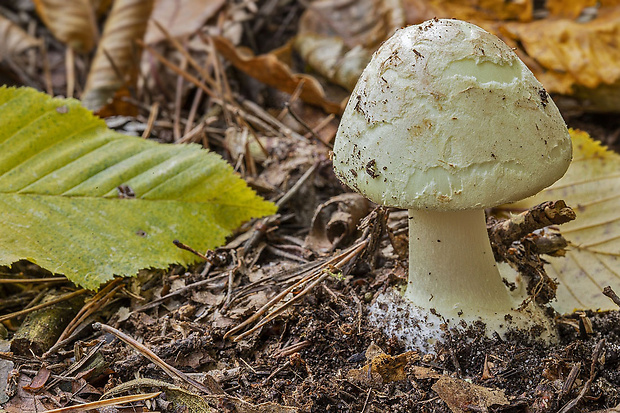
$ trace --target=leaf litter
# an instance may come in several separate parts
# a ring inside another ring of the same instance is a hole
[[[160,142],[201,142],[227,157],[236,170],[256,189],[281,205],[277,215],[243,225],[223,247],[203,254],[206,263],[184,268],[174,265],[168,270],[145,270],[131,280],[119,281],[105,294],[91,298],[95,311],[85,313],[66,342],[61,342],[41,360],[28,353],[0,354],[18,368],[9,374],[7,393],[14,396],[3,407],[8,411],[31,411],[99,400],[93,388],[114,398],[127,394],[164,392],[155,398],[133,405],[141,411],[291,412],[296,411],[408,412],[489,411],[521,412],[590,411],[611,412],[620,403],[619,312],[596,313],[588,310],[558,318],[561,341],[547,349],[514,334],[506,339],[484,337],[477,328],[453,336],[432,355],[417,355],[405,351],[405,345],[367,322],[366,310],[379,290],[396,287],[405,280],[406,217],[399,211],[373,211],[365,220],[352,213],[361,228],[346,235],[319,235],[322,241],[306,241],[314,215],[324,222],[338,222],[349,206],[339,206],[334,199],[344,191],[332,175],[327,146],[320,144],[333,138],[333,118],[300,102],[300,88],[289,88],[292,97],[267,88],[239,72],[226,70],[226,63],[213,57],[211,43],[197,33],[187,45],[196,66],[165,36],[168,41],[151,48],[163,57],[150,59],[150,74],[130,97],[139,111],[137,122]],[[287,22],[287,16],[300,17],[303,7],[295,3],[270,10],[264,4],[249,2],[242,6],[226,5],[234,16],[224,34],[236,47],[249,27],[273,40],[281,27],[290,39],[296,29]],[[262,317],[279,310],[278,316],[235,342],[223,336],[265,307]],[[508,11],[489,1],[483,15],[527,21],[533,11],[519,8],[529,2],[515,2]],[[0,286],[0,293],[36,299],[37,294],[51,293],[46,283],[28,289],[16,282]],[[325,264],[360,242],[369,244],[364,253],[355,255],[338,270]],[[23,390],[32,378],[42,378],[43,359],[52,379],[36,395]],[[24,261],[8,270],[13,278],[47,274]],[[91,329],[96,320],[126,334],[131,340],[121,343],[108,329],[105,335]],[[548,256],[529,253],[523,266],[536,270]],[[6,313],[25,304],[2,299],[0,305]],[[513,245],[533,243],[548,237],[527,235]],[[59,81],[51,85],[62,93],[65,78],[50,68]],[[161,360],[158,365],[133,340],[145,346]],[[48,55],[63,54],[63,48],[52,42]],[[267,303],[283,291],[279,309]],[[338,242],[335,252],[325,239]],[[16,328],[20,322],[11,320],[7,327]],[[251,143],[260,141],[265,153]],[[183,374],[172,376],[170,366]],[[253,67],[268,73],[272,68]],[[254,48],[256,56],[267,51]],[[266,24],[268,15],[276,24]],[[193,110],[200,106],[204,116]]]

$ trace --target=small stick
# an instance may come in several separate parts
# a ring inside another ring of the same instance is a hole
[[[142,139],[147,139],[150,135],[152,131],[155,121],[157,118],[159,110],[159,102],[155,102],[151,107],[146,127],[142,135]]]
[[[0,279],[0,284],[10,284],[41,283],[64,282],[70,282],[66,277],[50,277],[48,278],[28,278],[22,279],[16,278]]]
[[[107,304],[114,295],[118,289],[122,288],[122,285],[118,285],[123,282],[123,278],[117,278],[106,286],[93,297],[88,303],[84,305],[73,319],[66,327],[58,339],[56,343],[60,342],[69,337],[74,330],[86,319],[92,314]]]
[[[584,385],[578,396],[573,399],[564,405],[558,413],[567,413],[571,411],[588,392],[593,381],[596,375],[596,367],[598,363],[600,356],[605,344],[605,339],[601,339],[597,344],[593,352],[592,357],[592,361],[590,369],[590,377]]]
[[[551,225],[559,225],[574,220],[576,216],[575,212],[562,200],[556,201],[548,201],[535,206],[530,209],[508,219],[497,222],[488,228],[489,237],[499,245],[503,244],[508,245],[515,241],[519,240],[531,232],[538,230]]]
[[[2,316],[0,316],[0,322],[7,320],[33,312],[40,309],[45,308],[63,301],[70,300],[70,299],[88,292],[89,291],[85,289],[82,289],[66,294],[57,298],[41,304],[34,306],[30,308],[19,311]]]
[[[319,143],[325,146],[330,149],[333,149],[333,145],[330,144],[323,141],[309,125],[294,112],[290,106],[289,102],[285,102],[285,106],[288,110],[289,114],[304,128],[309,131],[314,139]]]
[[[276,202],[276,206],[279,208],[289,201],[297,192],[301,187],[314,172],[319,166],[319,162],[317,161],[305,172],[289,190],[289,191]]]
[[[164,370],[169,376],[179,379],[191,385],[204,393],[211,394],[215,392],[174,367],[169,365],[147,347],[133,339],[128,335],[110,326],[98,322],[93,324],[93,329],[103,331],[112,334],[127,344],[135,348],[137,351]]]
[[[71,47],[67,47],[65,55],[66,79],[66,88],[67,98],[72,98],[74,93],[75,85],[75,75],[74,52]]]
[[[96,401],[73,406],[60,408],[46,411],[48,413],[60,413],[76,411],[88,411],[121,404],[134,402],[147,400],[158,396],[163,392],[157,392],[153,393],[141,394],[127,396],[123,396],[111,399]]]
[[[300,285],[309,282],[311,283],[291,299],[270,313],[262,320],[249,330],[235,337],[234,341],[238,341],[251,334],[267,323],[271,321],[279,315],[286,309],[309,293],[315,286],[330,276],[330,272],[325,271],[323,274],[318,273],[314,273],[306,279],[302,280],[294,285]],[[340,255],[336,258],[337,262],[333,265],[336,269],[340,269],[355,257],[362,250],[367,246],[368,241],[364,241],[352,247],[346,252]],[[277,300],[273,299],[260,310],[266,309],[260,314],[262,315],[267,309],[267,305],[270,307],[284,298],[287,295],[282,293],[275,297],[280,299]],[[324,268],[329,268],[330,262],[324,264]],[[234,330],[230,330],[224,337],[228,336]],[[284,291],[290,291],[294,290],[290,287]],[[253,318],[256,319],[259,317],[252,317],[245,322]]]
[[[611,299],[614,303],[620,307],[620,298],[611,287],[612,286],[605,286],[603,290],[603,294]]]
[[[181,249],[186,250],[196,255],[206,261],[209,262],[211,261],[207,256],[201,253],[189,246],[183,243],[178,240],[173,240],[173,244],[177,247]]]

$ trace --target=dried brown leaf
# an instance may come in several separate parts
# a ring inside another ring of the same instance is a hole
[[[158,29],[154,23],[156,21],[166,28],[172,37],[177,38],[183,37],[191,34],[199,30],[208,19],[214,16],[217,11],[226,3],[225,0],[155,0],[155,2],[153,10],[144,39],[146,44],[153,44],[166,39],[165,35]]]
[[[84,105],[91,110],[97,110],[106,104],[114,95],[117,90],[124,86],[133,84],[137,76],[137,68],[135,64],[138,59],[134,54],[138,50],[135,46],[135,40],[143,38],[149,17],[152,10],[153,0],[116,0],[105,24],[104,31],[91,66],[82,98]]]
[[[90,0],[34,0],[37,13],[41,19],[56,38],[78,52],[86,53],[93,49],[98,37],[97,26],[92,5]]]
[[[325,37],[314,34],[303,34],[297,36],[294,41],[294,46],[296,50],[307,64],[315,71],[330,81],[345,88],[350,91],[352,91],[359,77],[369,61],[372,53],[369,49],[359,46],[349,49],[341,38],[335,37]]]
[[[463,20],[472,21],[489,20],[494,21],[515,20],[523,22],[532,20],[533,16],[533,0],[517,0],[513,1],[495,0],[403,0],[407,24],[416,24],[435,17],[440,18],[455,18]]]
[[[218,52],[238,69],[260,81],[279,90],[291,94],[301,87],[300,98],[306,102],[321,107],[329,113],[341,113],[342,105],[327,98],[323,88],[315,78],[304,74],[296,74],[291,71],[290,67],[279,59],[274,52],[255,56],[245,48],[237,48],[228,40],[222,37],[213,37],[213,42]]]
[[[15,23],[5,17],[0,15],[0,61],[4,60],[4,58],[17,55],[29,48],[37,46],[40,44],[39,40],[31,36]]]
[[[401,0],[346,0],[342,1],[324,0],[319,0],[311,3],[300,19],[298,34],[303,35],[310,34],[325,37],[336,37],[342,39],[344,45],[349,49],[359,45],[373,50],[396,30],[404,25],[404,12]]]
[[[597,6],[598,0],[547,0],[545,6],[545,7],[551,16],[562,18],[573,19],[581,15],[585,8]]]
[[[598,17],[586,23],[581,23],[567,19],[553,20],[546,19],[525,24],[507,23],[502,26],[502,31],[522,45],[523,49],[541,68],[529,67],[549,91],[570,95],[579,86],[591,89],[620,82],[620,6],[599,13]]]
[[[503,390],[491,389],[469,383],[463,380],[449,377],[444,375],[431,387],[448,406],[453,413],[464,413],[472,411],[488,411],[489,406],[504,406],[510,404],[507,399]]]
[[[352,236],[356,233],[359,222],[369,211],[369,203],[366,198],[356,193],[346,193],[331,198],[330,200],[318,206],[313,218],[310,231],[305,241],[305,246],[315,251],[324,252],[331,252],[341,244],[341,242]]]
[[[359,369],[353,369],[348,372],[347,379],[368,385],[389,383],[389,382],[405,380],[406,376],[405,367],[420,358],[419,353],[412,351],[406,352],[393,357],[384,353],[382,349],[372,342],[366,351],[365,355],[369,363]]]

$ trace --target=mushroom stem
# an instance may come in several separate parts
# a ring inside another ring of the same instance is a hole
[[[464,319],[468,322],[475,319],[502,318],[509,313],[515,304],[502,280],[497,267],[487,233],[484,209],[441,212],[409,209],[409,276],[405,297],[420,307],[428,309],[433,308],[442,316],[448,319]]]

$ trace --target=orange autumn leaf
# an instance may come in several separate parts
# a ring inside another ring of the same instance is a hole
[[[326,96],[323,88],[317,80],[309,75],[293,73],[288,65],[278,59],[274,52],[266,54],[255,56],[245,48],[237,48],[228,40],[222,37],[214,37],[213,42],[217,51],[235,67],[265,84],[292,95],[299,88],[301,88],[300,98],[306,102],[320,107],[330,113],[341,113],[342,109],[341,103],[329,100]]]
[[[502,31],[521,44],[526,54],[540,66],[540,70],[532,69],[534,73],[550,91],[565,94],[572,94],[575,86],[593,89],[601,85],[610,85],[620,81],[620,7],[616,7],[599,14],[594,20],[584,23],[566,19],[553,20],[547,19],[524,24],[514,23],[507,23],[502,26]]]
[[[533,0],[516,0],[512,1],[498,0],[403,0],[407,24],[417,24],[421,22],[435,17],[440,18],[454,18],[473,22],[481,20],[490,20],[495,21],[514,20],[524,22],[532,20],[533,16]]]

